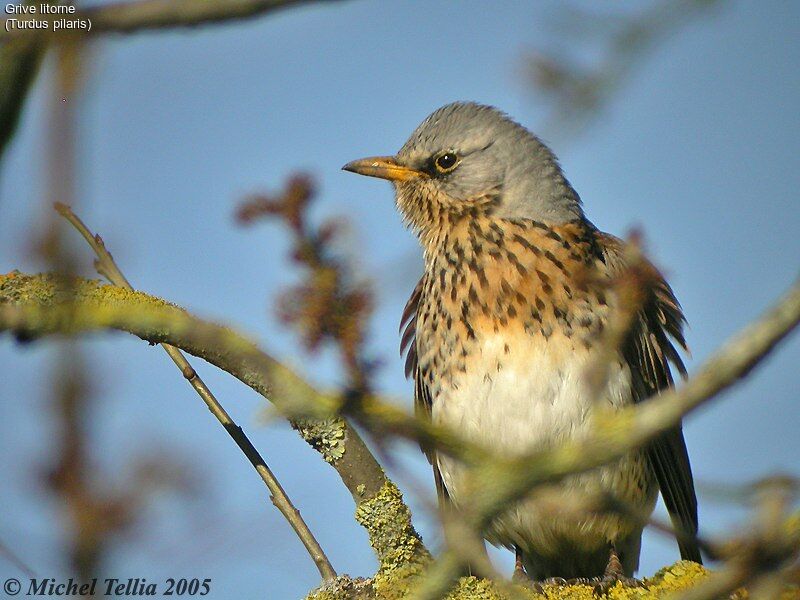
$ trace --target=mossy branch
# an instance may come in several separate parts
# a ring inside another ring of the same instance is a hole
[[[107,33],[132,33],[145,30],[156,30],[180,27],[193,27],[215,23],[223,23],[266,15],[298,5],[314,3],[322,3],[321,0],[216,0],[212,2],[205,0],[136,0],[113,3],[79,9],[69,18],[89,20],[92,25],[88,35]],[[42,38],[48,35],[54,36],[52,27],[44,31],[27,29],[6,31],[4,27],[0,31],[0,40],[10,38]],[[56,18],[52,15],[36,14],[38,19]]]
[[[198,319],[177,306],[148,295],[81,279],[60,287],[56,275],[31,275],[14,272],[0,277],[0,330],[12,331],[22,340],[57,334],[73,335],[84,332],[112,329],[127,331],[151,343],[168,342],[225,370],[271,400],[284,412],[331,419],[325,424],[298,424],[299,431],[322,451],[329,450],[329,459],[345,481],[359,506],[357,519],[370,531],[370,539],[381,560],[381,569],[372,583],[391,580],[396,588],[401,574],[404,585],[425,571],[426,590],[448,588],[460,561],[448,552],[432,573],[423,569],[429,557],[412,526],[406,506],[355,432],[334,414],[342,407],[339,397],[318,391],[289,368],[279,363],[246,337],[226,327]],[[490,478],[494,485],[483,488],[485,493],[467,508],[466,516],[478,532],[503,508],[540,483],[555,480],[568,473],[589,469],[644,442],[743,376],[800,322],[800,284],[796,284],[773,309],[727,344],[681,388],[667,392],[637,408],[620,412],[614,422],[599,420],[596,435],[582,442],[525,458],[525,469],[515,460],[478,460],[477,478]],[[368,412],[376,420],[397,421],[391,428],[413,435],[414,431],[397,415],[384,413],[380,402],[367,400]],[[458,590],[472,581],[469,577],[458,582]],[[388,502],[392,510],[373,508]],[[482,593],[463,597],[496,597]],[[334,587],[348,581],[340,577]],[[457,446],[457,435],[450,442]],[[387,529],[387,518],[393,526]]]
[[[454,588],[441,598],[448,600],[599,600],[591,585],[545,585],[541,592],[533,588],[514,585],[502,586],[488,580],[472,576],[460,578]],[[643,579],[644,587],[624,587],[620,585],[613,587],[604,598],[611,600],[654,600],[660,598],[680,598],[682,593],[713,581],[713,575],[701,565],[687,561],[680,561],[673,565],[662,569],[651,577]],[[405,579],[387,576],[379,572],[373,579],[355,579],[344,576],[312,592],[305,600],[398,600],[407,598],[420,573]],[[795,600],[790,589],[780,600]]]
[[[218,0],[214,2],[199,0],[137,0],[84,9],[80,14],[93,22],[92,32],[131,32],[143,30],[193,26],[204,24],[224,22],[261,16],[300,4],[308,4],[310,0]]]
[[[273,358],[245,336],[227,327],[197,318],[181,308],[154,296],[84,278],[73,278],[64,286],[62,277],[52,274],[29,275],[17,272],[0,276],[0,331],[11,331],[22,341],[53,335],[72,336],[94,331],[118,330],[125,331],[153,344],[169,343],[226,371],[271,401],[286,414],[309,413],[308,406],[315,406],[315,418],[293,423],[305,439],[314,446],[337,471],[359,507],[362,503],[376,498],[384,491],[388,481],[380,466],[359,435],[347,422],[335,414],[340,402],[337,396],[321,392],[307,382],[294,371]],[[391,542],[399,547],[412,545],[423,559],[427,554],[411,524],[410,515],[398,494],[394,499],[396,515],[406,522],[394,529],[404,538]],[[374,548],[383,547],[387,540],[370,539]],[[405,537],[410,535],[417,541],[412,543]],[[368,528],[372,535],[379,528]]]
[[[205,403],[212,414],[216,418],[253,466],[269,490],[272,503],[282,513],[301,541],[317,567],[324,582],[336,578],[336,573],[324,551],[297,509],[266,462],[239,425],[237,425],[180,350],[169,344],[160,344],[179,369],[184,377]],[[99,235],[93,235],[80,218],[66,204],[56,203],[55,208],[82,236],[96,254],[95,269],[114,285],[133,292],[133,287],[121,271]]]

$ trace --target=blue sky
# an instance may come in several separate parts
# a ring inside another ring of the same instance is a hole
[[[78,213],[104,238],[133,285],[181,304],[203,316],[236,324],[325,385],[342,380],[334,357],[326,353],[311,361],[275,319],[271,302],[297,275],[285,259],[288,239],[275,224],[241,229],[232,220],[233,207],[249,192],[279,189],[290,172],[313,171],[320,188],[314,218],[343,215],[350,219],[347,240],[357,268],[375,281],[379,302],[371,327],[370,349],[385,361],[378,380],[382,390],[410,405],[411,391],[397,353],[399,315],[422,265],[416,242],[395,213],[390,185],[339,171],[351,158],[395,152],[427,113],[452,100],[476,100],[498,106],[535,131],[547,120],[544,105],[523,77],[525,53],[553,41],[552,19],[558,3],[496,2],[488,12],[480,2],[355,2],[305,6],[255,21],[194,30],[107,37],[93,46],[91,74],[80,104]],[[653,49],[586,133],[570,139],[549,138],[590,217],[601,229],[618,234],[641,226],[652,256],[668,275],[689,319],[690,371],[791,284],[800,266],[799,154],[800,50],[797,40],[800,5],[737,2],[691,23]],[[90,424],[97,459],[113,483],[131,456],[146,452],[175,457],[202,482],[203,494],[191,499],[159,494],[139,528],[111,550],[105,571],[111,577],[211,577],[214,598],[299,597],[317,582],[316,571],[251,468],[161,352],[125,335],[102,335],[81,345],[90,361],[96,409]],[[794,336],[745,383],[687,420],[686,433],[701,498],[701,528],[712,535],[745,517],[704,490],[719,482],[736,483],[779,471],[800,475],[800,416],[797,405],[800,338]],[[22,348],[0,339],[0,401],[5,417],[0,425],[1,539],[42,576],[65,575],[58,503],[44,492],[37,475],[51,458],[47,375],[57,347],[47,342]],[[311,525],[338,571],[368,576],[375,564],[365,536],[352,519],[353,503],[334,473],[281,422],[258,423],[265,401],[215,369],[193,361],[227,408],[244,426]],[[44,213],[45,112],[51,90],[41,78],[26,109],[17,138],[0,167],[0,271],[43,269],[29,248]],[[393,473],[408,497],[424,537],[436,548],[439,534],[424,506],[433,496],[427,465],[414,447],[398,444],[401,469]],[[642,556],[642,573],[649,574],[678,557],[674,542],[647,534]],[[89,273],[92,256],[76,240],[75,248]],[[0,560],[0,577],[14,575],[14,567]],[[581,46],[577,55],[591,61],[597,51]],[[511,568],[509,554],[495,554],[503,569]]]

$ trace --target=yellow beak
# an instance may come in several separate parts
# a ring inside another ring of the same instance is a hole
[[[395,157],[387,156],[381,157],[370,157],[357,160],[348,163],[341,168],[348,171],[367,176],[375,177],[395,181],[405,181],[416,178],[425,177],[429,176],[425,173],[405,166],[398,163]]]

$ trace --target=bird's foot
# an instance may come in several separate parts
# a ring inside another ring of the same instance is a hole
[[[516,557],[514,571],[512,577],[512,582],[521,585],[529,585],[532,581],[524,569],[523,560],[523,551],[517,546],[515,546],[515,553]]]
[[[513,583],[520,585],[528,585],[532,582],[529,576],[525,573],[524,569],[519,568],[515,568],[511,579]]]
[[[566,579],[558,577],[552,577],[539,581],[533,580],[524,570],[519,572],[515,569],[514,575],[512,577],[512,581],[517,584],[532,590],[539,595],[545,595],[545,588],[549,586],[563,586],[568,585],[568,581]]]
[[[567,579],[559,577],[552,577],[539,581],[533,581],[523,571],[518,575],[516,569],[512,580],[516,583],[528,587],[541,594],[544,594],[544,588],[551,586],[563,587],[565,586],[582,585],[592,587],[595,595],[601,597],[607,595],[610,590],[619,583],[624,587],[639,588],[647,587],[642,580],[617,574],[590,578],[584,577]]]
[[[589,585],[593,587],[595,595],[600,596],[607,595],[609,591],[619,583],[624,587],[646,587],[644,583],[640,580],[626,575],[616,549],[612,546],[609,553],[609,559],[603,576],[591,578],[580,578],[574,582],[580,584]]]
[[[569,581],[564,578],[560,577],[550,577],[540,581],[541,585],[546,586],[564,586],[569,585]]]
[[[588,586],[592,587],[596,596],[603,596],[607,595],[609,591],[619,583],[624,587],[639,588],[647,587],[641,580],[634,578],[623,576],[617,576],[603,575],[605,576],[588,578],[586,577],[566,579],[558,577],[553,577],[537,582],[529,580],[525,585],[532,588],[540,593],[544,593],[544,587],[549,586],[556,586],[561,587],[579,585]]]
[[[639,588],[647,587],[643,581],[636,578],[630,577],[620,574],[607,574],[601,577],[589,578],[582,578],[573,582],[592,586],[596,596],[605,596],[614,587],[620,583],[622,587]]]

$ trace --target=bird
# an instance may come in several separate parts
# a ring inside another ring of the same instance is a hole
[[[567,179],[553,151],[534,134],[495,107],[471,102],[454,102],[435,110],[417,127],[396,155],[365,158],[346,163],[344,170],[393,182],[398,213],[421,242],[425,270],[409,299],[401,320],[401,354],[406,351],[406,377],[413,377],[416,413],[504,456],[516,457],[538,450],[551,449],[585,436],[592,429],[592,416],[602,409],[616,409],[644,402],[674,384],[671,367],[687,374],[676,345],[686,351],[683,311],[669,284],[647,259],[641,258],[654,276],[635,312],[627,333],[608,358],[608,372],[598,389],[591,389],[586,377],[622,300],[611,283],[625,274],[633,262],[622,240],[599,230],[586,217],[581,199]],[[515,572],[536,581],[631,581],[639,565],[643,521],[614,511],[553,513],[553,499],[592,493],[611,498],[646,519],[653,511],[660,491],[676,531],[681,558],[703,563],[697,540],[697,500],[683,430],[679,424],[642,448],[628,453],[615,462],[564,479],[546,489],[535,490],[495,519],[484,534],[488,541],[516,552]],[[469,499],[468,468],[453,456],[423,447],[431,462],[440,502],[456,509]]]

